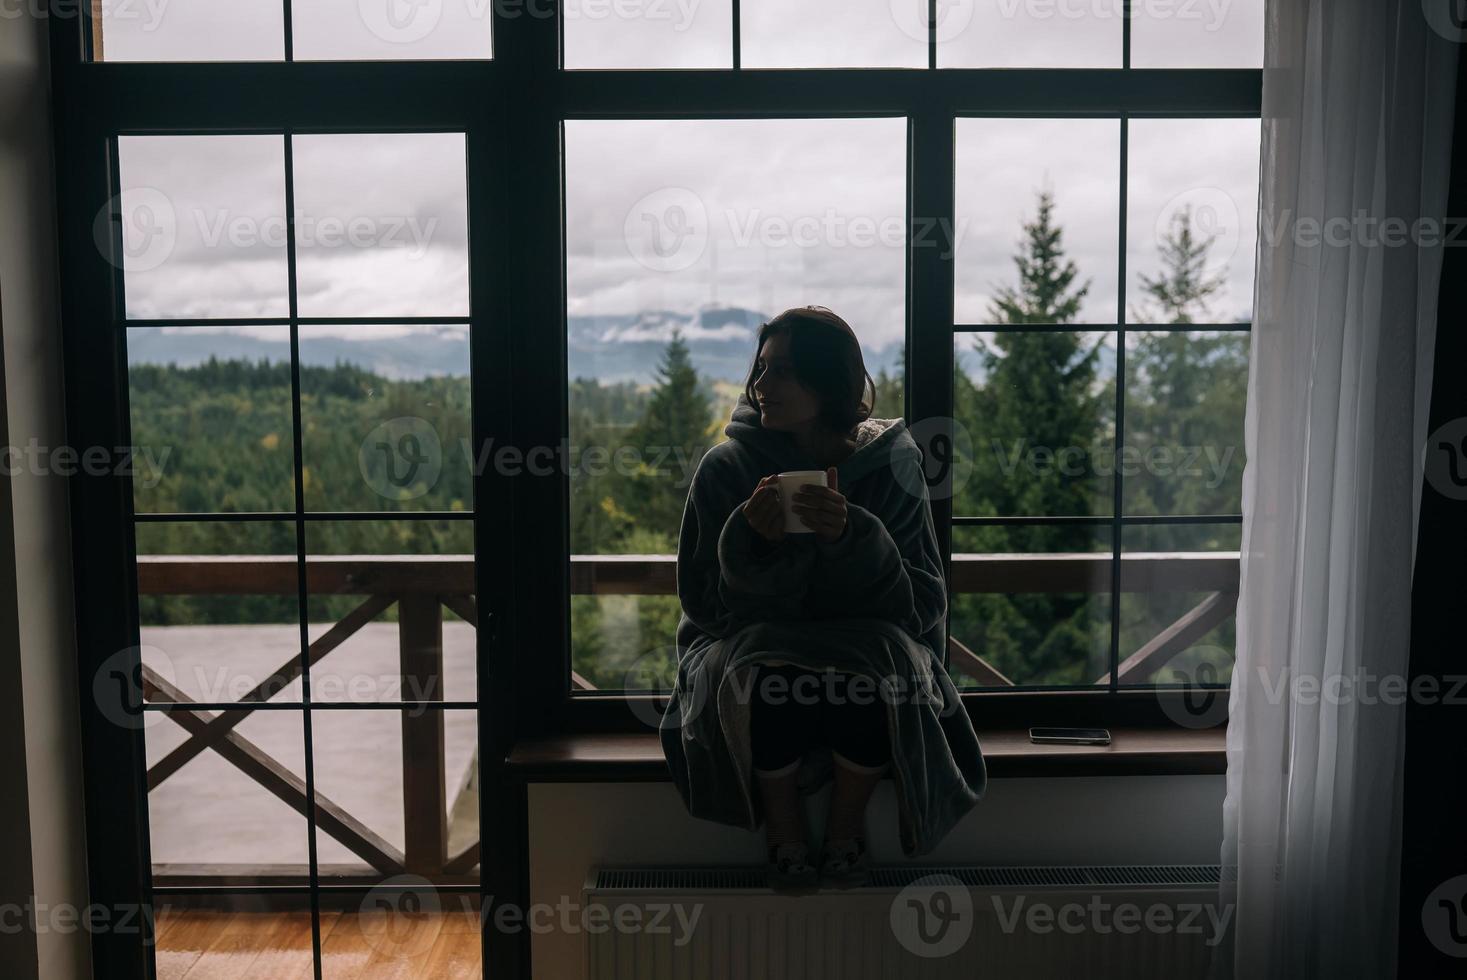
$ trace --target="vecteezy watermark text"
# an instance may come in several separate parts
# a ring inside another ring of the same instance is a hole
[[[444,913],[478,918],[481,931],[492,927],[498,933],[512,934],[528,930],[533,934],[600,934],[608,932],[667,936],[674,947],[682,947],[693,939],[705,904],[655,901],[618,903],[613,906],[600,902],[581,903],[569,895],[562,894],[553,902],[541,901],[523,905],[515,902],[497,901],[492,893],[484,895],[481,902],[475,895],[442,895],[427,879],[406,873],[385,880],[366,894],[359,908],[364,936],[377,949],[412,940],[414,933],[412,925],[415,920]]]
[[[711,240],[725,242],[736,248],[863,249],[886,247],[940,248],[942,258],[950,258],[967,231],[968,218],[950,219],[907,215],[898,213],[878,214],[848,213],[830,206],[818,213],[793,214],[759,208],[711,210],[700,194],[684,186],[661,187],[641,197],[629,209],[623,221],[623,237],[628,251],[638,263],[655,272],[678,272],[689,268],[699,261]]]
[[[83,448],[68,445],[52,446],[42,445],[37,437],[33,437],[23,446],[8,445],[0,448],[0,476],[11,477],[22,474],[34,476],[70,476],[80,474],[91,476],[114,475],[133,478],[137,487],[154,488],[162,478],[172,447],[94,446]]]
[[[70,903],[40,903],[33,895],[27,902],[0,904],[0,934],[13,935],[28,931],[37,934],[71,934],[79,932],[92,934],[145,935],[150,941],[154,934],[151,906],[131,903],[108,905],[97,903],[81,906]]]
[[[1155,902],[1144,905],[1128,901],[1113,903],[1100,894],[1092,894],[1086,902],[1077,901],[1054,904],[1020,895],[1007,899],[1000,895],[992,895],[991,900],[1000,929],[1009,935],[1022,929],[1033,934],[1044,935],[1059,932],[1070,935],[1089,934],[1099,935],[1148,933],[1155,934],[1205,935],[1205,945],[1214,946],[1223,940],[1234,911],[1233,906],[1201,902]]]
[[[128,22],[142,21],[138,30],[144,33],[152,33],[158,29],[171,0],[102,0],[93,7],[93,0],[0,0],[0,21],[25,17],[64,20],[81,17],[84,3],[92,9],[94,18],[118,25]]]
[[[1123,446],[1119,450],[1102,446],[1076,446],[1054,447],[1032,444],[1021,437],[1009,447],[997,438],[989,441],[992,452],[1004,477],[1011,477],[1023,466],[1031,475],[1039,476],[1052,471],[1065,476],[1106,475],[1117,472],[1124,476],[1136,476],[1143,473],[1154,476],[1208,477],[1206,488],[1213,489],[1223,485],[1238,447],[1205,445],[1158,445],[1149,447]]]

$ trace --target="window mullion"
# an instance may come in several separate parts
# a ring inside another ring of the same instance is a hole
[[[953,235],[955,208],[955,119],[945,105],[916,112],[910,119],[908,194],[907,359],[906,391],[908,423],[927,460],[947,460],[953,437],[953,370],[954,274]],[[951,580],[952,469],[942,468],[938,482],[930,488],[932,513],[946,579]],[[942,650],[943,666],[947,666],[947,649]],[[934,472],[928,465],[928,480]]]

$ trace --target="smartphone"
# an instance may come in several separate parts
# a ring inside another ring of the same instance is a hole
[[[1033,743],[1054,744],[1109,745],[1111,741],[1108,730],[1101,728],[1034,727],[1028,730]]]

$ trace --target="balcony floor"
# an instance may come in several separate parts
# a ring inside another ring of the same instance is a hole
[[[159,910],[157,921],[157,974],[160,980],[227,978],[231,980],[308,980],[312,977],[310,913],[301,911],[240,911],[188,908]],[[321,927],[324,978],[477,978],[481,976],[481,943],[478,919],[472,912],[448,911],[410,916],[395,916],[387,925],[377,916],[323,910]]]

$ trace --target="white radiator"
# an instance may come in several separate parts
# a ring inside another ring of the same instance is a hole
[[[593,869],[583,892],[586,968],[588,980],[730,980],[940,978],[1027,980],[1091,978],[1186,980],[1205,977],[1213,954],[1231,922],[1230,911],[1217,903],[1218,866],[877,868],[864,888],[794,895],[775,893],[763,885],[763,869]]]

